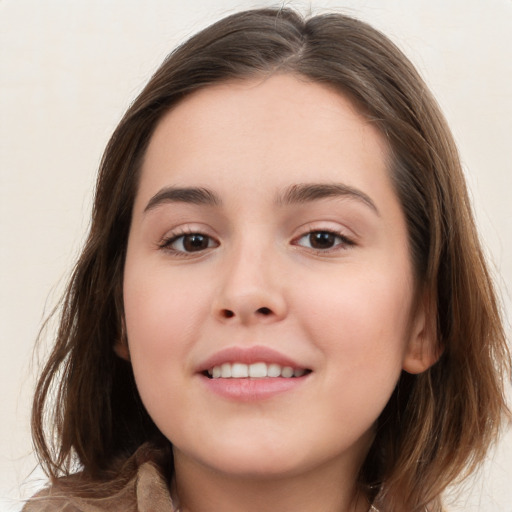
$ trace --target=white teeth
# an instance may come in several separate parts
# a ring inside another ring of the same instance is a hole
[[[300,377],[306,373],[306,370],[301,368],[295,368],[288,366],[282,366],[275,363],[267,364],[262,362],[258,362],[249,365],[241,363],[224,363],[208,370],[208,374],[213,378],[264,378],[268,377],[273,378],[281,377],[285,378]]]
[[[231,377],[236,378],[245,378],[249,376],[249,370],[248,365],[241,363],[235,363],[232,365],[231,372]]]
[[[255,378],[263,378],[267,376],[267,365],[264,363],[256,363],[249,365],[249,376]]]
[[[285,378],[291,378],[293,375],[294,371],[292,367],[286,366],[287,367],[283,367],[281,372],[281,376]]]
[[[230,378],[232,375],[232,369],[230,364],[229,363],[225,363],[221,365],[221,375],[219,375],[223,378]]]
[[[281,366],[277,364],[269,364],[267,368],[267,376],[270,377],[280,377],[281,375]]]

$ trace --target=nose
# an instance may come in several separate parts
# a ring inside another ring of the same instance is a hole
[[[280,278],[275,259],[271,256],[271,251],[264,251],[253,246],[235,252],[229,260],[224,262],[219,288],[213,303],[213,313],[218,320],[227,323],[236,323],[246,325],[277,322],[283,319],[287,314],[288,307],[285,299],[283,279]]]

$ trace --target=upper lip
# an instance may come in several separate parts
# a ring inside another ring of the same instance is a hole
[[[287,356],[271,348],[263,346],[253,346],[249,347],[230,347],[217,352],[200,364],[197,372],[204,372],[216,366],[220,366],[224,363],[238,363],[251,364],[261,362],[269,364],[278,364],[282,366],[288,366],[297,369],[305,369],[307,368]]]

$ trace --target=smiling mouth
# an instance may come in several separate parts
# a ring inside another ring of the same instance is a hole
[[[238,379],[255,378],[259,379],[268,378],[296,378],[301,377],[311,372],[311,370],[304,368],[294,368],[290,366],[283,366],[276,363],[272,363],[268,364],[263,362],[258,362],[250,364],[235,362],[233,363],[224,363],[220,365],[216,365],[204,372],[204,375],[211,379]]]

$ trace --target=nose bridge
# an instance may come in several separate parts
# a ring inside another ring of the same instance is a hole
[[[235,322],[249,323],[281,319],[286,314],[286,304],[281,282],[278,275],[276,249],[270,241],[263,241],[263,237],[251,236],[248,233],[240,236],[228,251],[224,264],[223,273],[219,290],[215,303],[215,314],[220,318]]]

